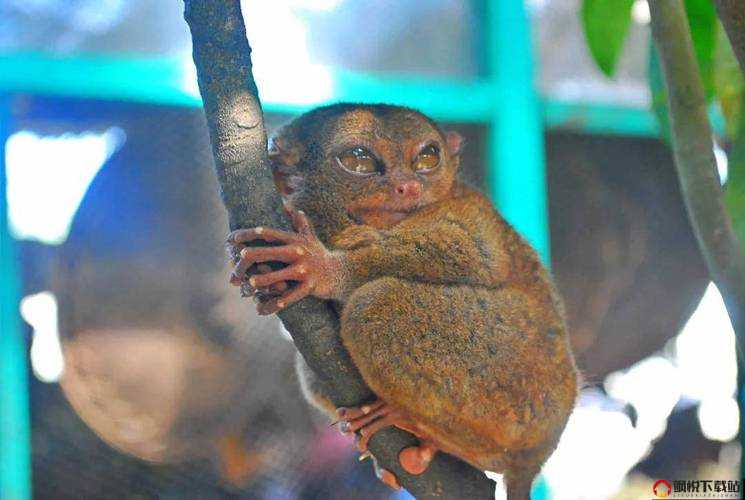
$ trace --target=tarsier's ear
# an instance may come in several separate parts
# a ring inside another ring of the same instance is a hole
[[[448,150],[451,156],[459,156],[465,144],[465,139],[457,132],[453,131],[449,131],[445,133],[445,137]]]
[[[275,184],[279,192],[283,197],[287,197],[296,191],[302,182],[302,178],[299,173],[297,168],[299,163],[301,154],[299,146],[286,135],[280,135],[271,139],[269,144],[268,153]]]

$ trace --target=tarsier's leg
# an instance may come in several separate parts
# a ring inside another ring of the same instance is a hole
[[[557,431],[554,436],[538,447],[518,451],[511,456],[511,459],[504,473],[508,500],[530,500],[530,494],[534,480],[540,472],[542,466],[555,448],[561,433]]]
[[[328,388],[308,366],[302,356],[298,353],[296,356],[296,370],[303,393],[308,401],[322,411],[326,413],[333,419],[343,419],[339,414],[339,410],[334,407],[330,399]],[[376,476],[385,484],[394,489],[400,489],[401,487],[394,473],[381,467],[373,457],[374,465]],[[359,413],[363,413],[360,408]],[[367,410],[368,414],[372,410]]]
[[[363,435],[389,424],[410,430],[424,441],[423,446],[403,453],[399,458],[407,470],[422,472],[432,457],[433,443],[439,448],[488,470],[503,470],[517,453],[526,469],[543,462],[528,456],[522,457],[520,440],[528,437],[542,444],[543,432],[525,399],[544,390],[531,376],[531,355],[543,355],[530,338],[537,332],[510,326],[507,321],[515,318],[530,317],[524,308],[526,303],[519,291],[492,290],[461,285],[435,285],[387,277],[370,282],[356,290],[345,305],[341,318],[341,334],[345,345],[368,385],[392,410],[377,410],[382,416],[362,427]],[[521,475],[513,477],[513,491],[528,488],[532,476],[526,479]],[[550,408],[538,407],[542,411],[554,411],[556,404],[552,394]],[[538,435],[534,438],[529,434],[535,430]]]

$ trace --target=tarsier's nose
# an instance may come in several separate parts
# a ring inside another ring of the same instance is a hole
[[[396,194],[403,198],[410,199],[415,199],[422,195],[422,185],[420,181],[416,180],[406,180],[398,182],[395,186],[395,190]]]

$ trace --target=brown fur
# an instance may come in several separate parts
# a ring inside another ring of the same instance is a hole
[[[550,278],[533,250],[494,209],[486,197],[457,181],[458,153],[454,137],[443,134],[432,121],[414,110],[389,106],[339,105],[313,110],[279,131],[272,154],[278,186],[296,209],[306,211],[320,239],[332,250],[344,253],[344,265],[333,295],[341,310],[341,337],[366,382],[379,397],[416,422],[418,434],[481,469],[506,473],[509,499],[527,498],[534,477],[555,447],[577,396],[577,376],[568,342],[562,307]],[[361,144],[376,154],[386,171],[371,177],[354,177],[333,162],[341,150]],[[415,173],[408,167],[420,144],[434,140],[442,149],[442,165],[427,175]],[[391,186],[402,179],[418,179],[424,187],[420,199],[408,205],[391,195]],[[300,370],[304,386],[324,409],[333,410],[322,386],[307,369]]]

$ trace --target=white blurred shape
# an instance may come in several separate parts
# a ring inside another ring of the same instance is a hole
[[[75,28],[82,31],[97,33],[101,33],[110,29],[119,22],[124,14],[127,3],[125,0],[96,0],[86,2],[80,5],[70,13],[70,19]]]
[[[485,473],[487,477],[493,480],[496,484],[494,500],[507,500],[506,487],[503,474],[501,474],[489,471],[486,471]]]
[[[264,0],[241,0],[243,12],[252,12],[246,19],[246,31],[253,48],[254,75],[263,100],[271,102],[282,102],[298,104],[310,104],[332,98],[333,85],[330,73],[327,67],[313,63],[310,58],[308,28],[305,22],[293,10],[291,0],[268,2]]]
[[[660,436],[666,428],[667,419],[681,396],[678,370],[669,360],[661,356],[652,356],[637,363],[625,370],[612,373],[605,380],[605,388],[610,396],[633,405],[638,414],[637,431],[650,441]]]
[[[537,13],[541,11],[546,7],[550,0],[528,0],[527,5],[530,10],[535,13]]]
[[[182,54],[180,58],[182,66],[182,78],[181,87],[184,92],[196,97],[200,97],[200,93],[198,85],[197,73],[192,54],[190,51]]]
[[[573,499],[601,499],[610,497],[617,492],[626,474],[648,453],[652,442],[664,432],[669,415],[682,396],[701,401],[698,414],[703,432],[708,438],[725,442],[734,439],[739,429],[739,411],[733,398],[736,388],[736,367],[734,334],[720,295],[715,286],[710,284],[696,310],[674,341],[675,357],[653,355],[624,370],[612,373],[605,380],[605,389],[612,398],[632,404],[638,413],[637,427],[633,427],[628,417],[619,411],[608,411],[612,406],[597,392],[585,390],[578,406],[571,417],[557,449],[544,468],[544,474],[552,492],[552,500]]]
[[[552,493],[551,500],[596,500],[608,498],[618,491],[626,474],[649,451],[650,443],[641,433],[634,429],[627,415],[614,411],[606,411],[593,407],[580,407],[575,409],[568,422],[555,453],[550,457],[543,469],[543,473]]]
[[[252,13],[244,17],[247,35],[252,47],[253,72],[263,102],[305,105],[317,104],[331,99],[333,95],[333,81],[329,67],[313,63],[310,58],[308,28],[306,22],[294,12],[294,8],[301,8],[320,10],[330,10],[336,7],[340,0],[278,0],[271,2],[263,0],[241,0],[242,11]],[[184,54],[184,79],[181,87],[192,95],[199,96],[194,66],[190,54]]]
[[[739,411],[736,400],[731,398],[708,398],[703,401],[699,407],[697,413],[702,432],[708,439],[724,442],[730,441],[736,438],[739,428]]]
[[[20,311],[24,320],[31,325],[34,331],[30,353],[32,369],[39,380],[48,383],[57,382],[62,375],[64,364],[59,335],[57,309],[57,301],[51,292],[47,291],[27,296],[20,301]]]
[[[636,0],[632,7],[632,18],[636,23],[641,24],[648,24],[651,20],[651,16],[647,0]]]
[[[73,217],[89,185],[102,166],[125,143],[126,135],[120,128],[112,127],[102,133],[65,134],[58,136],[40,136],[25,129],[13,134],[7,139],[5,153],[6,159],[8,216],[11,234],[20,239],[30,239],[53,245],[62,243],[67,237]]]
[[[728,176],[728,158],[726,153],[715,140],[714,143],[714,152],[716,163],[721,185],[723,185],[726,183]]]
[[[735,336],[720,294],[714,283],[710,283],[699,305],[675,341],[675,360],[679,370],[679,378],[683,394],[693,399],[701,401],[711,398],[722,400],[733,397],[736,391],[737,367],[735,349]]]

